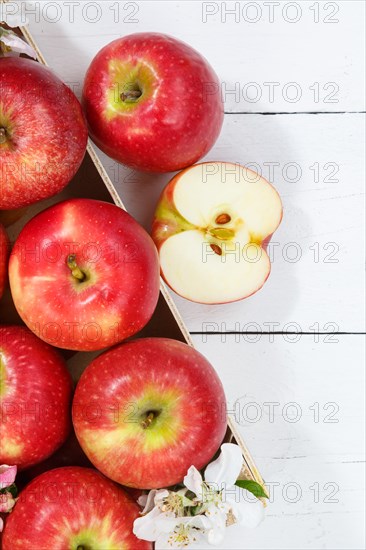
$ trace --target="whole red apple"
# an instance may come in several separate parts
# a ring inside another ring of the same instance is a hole
[[[9,247],[7,234],[3,226],[0,223],[0,299],[3,293],[6,281],[7,275],[8,245]]]
[[[103,48],[93,60],[86,75],[83,91],[83,101],[91,137],[101,150],[117,161],[142,171],[161,172],[174,171],[193,164],[210,150],[219,135],[223,121],[223,108],[218,77],[203,56],[186,44],[174,38],[161,34],[144,32],[117,39]]]
[[[181,342],[164,338],[146,338],[122,344],[106,352],[91,362],[82,375],[76,389],[73,404],[73,421],[75,432],[84,451],[94,466],[110,478],[126,486],[148,489],[166,487],[181,482],[192,464],[200,469],[208,463],[222,443],[227,426],[225,394],[220,379],[211,365],[201,354],[191,347]]]
[[[0,464],[16,465],[22,469],[41,462],[53,453],[66,439],[70,430],[70,407],[72,383],[64,361],[59,354],[24,327],[18,326],[0,326]]]
[[[110,550],[152,550],[152,543],[137,539],[132,531],[134,521],[139,515],[139,508],[122,489],[93,469],[78,467],[64,467],[48,471],[33,480],[21,493],[13,510],[6,519],[2,545],[3,550],[23,550],[27,549],[48,550],[89,550],[93,549]]]
[[[87,128],[80,104],[71,90],[48,68],[32,60],[16,57],[9,57],[0,59],[0,209],[11,209],[30,204],[60,192],[72,178],[80,166],[85,153],[87,141]]]
[[[26,224],[15,243],[9,262],[9,281],[14,302],[19,314],[30,329],[47,342],[61,348],[89,351],[101,349],[117,343],[141,330],[152,316],[159,296],[159,268],[157,252],[151,237],[128,213],[113,204],[89,199],[72,199],[57,204],[43,211]]]
[[[194,302],[213,304],[232,302],[252,295],[262,287],[270,274],[271,264],[266,249],[272,235],[282,220],[282,205],[280,197],[274,187],[258,174],[244,166],[225,162],[207,162],[191,166],[174,176],[163,191],[155,212],[152,235],[158,249],[162,276],[170,287],[178,294]]]

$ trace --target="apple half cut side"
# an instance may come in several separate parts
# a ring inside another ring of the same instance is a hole
[[[269,275],[271,266],[266,247],[273,233],[280,224],[282,217],[282,204],[279,195],[273,186],[258,174],[242,165],[220,162],[208,162],[195,165],[184,170],[175,176],[164,189],[157,206],[153,222],[152,237],[158,249],[162,276],[169,286],[178,294],[194,302],[213,304],[233,302],[250,296],[262,287]]]

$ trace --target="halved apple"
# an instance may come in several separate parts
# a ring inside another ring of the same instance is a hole
[[[282,205],[280,197],[272,185],[258,174],[242,165],[222,162],[208,162],[192,166],[180,172],[168,184],[161,195],[155,214],[152,235],[159,252],[162,277],[177,294],[195,302],[213,304],[236,301],[249,296],[259,290],[269,276],[271,265],[266,249],[271,236],[280,224],[282,217]]]

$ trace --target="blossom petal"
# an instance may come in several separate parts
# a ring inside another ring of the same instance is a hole
[[[196,529],[205,530],[210,529],[212,525],[210,519],[204,515],[198,515],[186,519],[190,520],[186,523],[191,527],[195,527]]]
[[[228,443],[221,445],[221,453],[218,458],[207,466],[204,474],[205,480],[208,484],[218,485],[218,489],[221,489],[223,484],[228,488],[234,486],[236,481],[238,478],[243,465],[243,459],[242,452],[239,446],[235,444]]]
[[[155,494],[154,501],[157,506],[160,503],[169,496],[169,491],[165,489],[160,489],[156,491],[155,490]]]
[[[0,489],[7,487],[13,484],[14,483],[17,472],[17,466],[1,465],[0,468]]]
[[[10,53],[12,52],[20,54],[25,54],[34,59],[37,59],[37,55],[33,48],[28,44],[21,38],[16,35],[11,31],[6,31],[8,32],[3,33],[0,38],[1,42],[11,49]]]
[[[189,550],[212,550],[212,546],[208,544],[204,534],[198,531],[196,531],[190,535]],[[171,534],[161,534],[155,543],[155,550],[172,550],[172,548],[182,548],[178,544],[174,545],[174,540]]]
[[[184,523],[187,518],[183,517],[178,518],[175,516],[168,516],[165,514],[161,514],[156,520],[156,524],[157,530],[161,533],[167,533],[165,534],[171,533],[182,523]]]
[[[186,516],[182,517],[176,517],[172,514],[171,516],[165,513],[157,517],[155,521],[157,526],[158,531],[165,533],[173,533],[175,529],[181,525],[185,525],[187,527],[193,527],[197,529],[204,530],[212,528],[211,521],[206,517],[202,515],[199,515],[191,517]]]
[[[149,494],[143,494],[138,497],[137,502],[140,507],[143,508],[142,512],[140,513],[146,513],[151,510],[145,510],[149,496],[151,492],[150,490]]]
[[[209,544],[215,546],[220,545],[223,541],[225,536],[226,524],[226,520],[227,518],[226,513],[219,508],[213,503],[206,512],[206,515],[209,519],[211,524],[211,528],[207,530],[207,539]]]
[[[201,475],[199,471],[193,466],[191,466],[188,471],[186,476],[184,478],[183,482],[187,489],[192,491],[201,501],[203,497],[202,488],[203,484],[203,480]]]
[[[11,511],[15,504],[15,501],[11,493],[8,492],[0,494],[0,512],[6,513]]]
[[[160,510],[155,506],[149,513],[136,519],[135,520],[133,526],[133,532],[137,538],[144,540],[151,541],[156,541],[159,535],[157,528],[156,520],[161,514]]]
[[[238,523],[246,527],[251,528],[255,528],[263,521],[264,517],[264,507],[261,501],[257,499],[253,502],[253,495],[247,491],[243,490],[244,495],[241,495],[239,502],[230,499],[226,499],[226,503],[231,504],[232,511]]]

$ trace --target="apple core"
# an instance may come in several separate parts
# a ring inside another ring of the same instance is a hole
[[[280,224],[282,216],[282,205],[279,195],[272,185],[259,175],[243,166],[236,164],[220,162],[207,162],[190,167],[173,177],[164,190],[156,209],[153,226],[152,235],[159,252],[161,273],[168,285],[178,294],[194,302],[212,304],[232,302],[248,297],[262,287],[269,275],[271,266],[266,247],[272,234]]]

